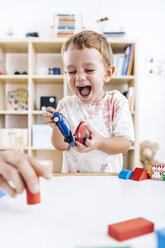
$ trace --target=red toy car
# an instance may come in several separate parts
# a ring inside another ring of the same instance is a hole
[[[73,136],[75,140],[75,141],[79,141],[80,143],[85,144],[86,139],[89,138],[90,140],[91,136],[91,135],[88,129],[87,125],[88,124],[83,121],[81,121],[78,126]]]

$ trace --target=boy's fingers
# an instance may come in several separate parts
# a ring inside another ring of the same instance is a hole
[[[57,110],[51,107],[47,107],[46,110],[47,111],[52,113],[56,111]]]
[[[52,118],[53,117],[52,113],[48,112],[43,112],[43,117],[48,118]]]

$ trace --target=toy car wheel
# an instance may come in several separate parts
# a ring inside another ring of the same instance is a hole
[[[55,123],[56,121],[56,123],[60,121],[60,117],[59,116],[55,116],[53,119]]]

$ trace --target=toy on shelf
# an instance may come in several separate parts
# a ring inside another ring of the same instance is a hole
[[[128,179],[130,179],[131,175],[132,177],[133,171],[124,169],[125,170],[122,170],[119,174],[119,178],[127,180]]]
[[[28,91],[24,89],[20,88],[21,89],[18,89],[14,91],[9,91],[8,94],[8,110],[16,110],[14,111],[23,110],[28,110]]]
[[[58,112],[54,112],[53,115],[53,119],[56,124],[63,135],[64,137],[64,141],[70,144],[70,145],[72,148],[75,144],[71,131],[70,125],[68,121],[67,120],[64,115]]]
[[[138,218],[137,218],[121,222],[114,224],[109,225],[108,228],[108,235],[114,238],[119,241],[123,241],[126,240],[139,236],[150,233],[154,231],[154,223],[150,221],[140,217]]]
[[[145,169],[136,167],[131,177],[130,178],[131,180],[140,181],[145,180],[150,178],[149,175]]]
[[[40,110],[45,111],[48,106],[49,108],[49,106],[53,108],[56,108],[56,97],[54,96],[41,96],[40,99]]]
[[[87,138],[90,139],[91,137],[90,133],[87,126],[87,125],[88,124],[83,121],[81,121],[78,126],[74,134],[73,135],[74,139],[79,142],[83,144],[85,144],[85,142]]]
[[[157,162],[159,161],[155,160],[155,156],[159,148],[159,144],[158,143],[154,143],[148,140],[146,140],[140,143],[140,159],[142,167],[148,171],[149,171],[149,166],[153,163],[159,163]]]
[[[152,167],[151,169],[152,171],[151,173],[152,177],[151,175],[152,180],[165,181],[165,163],[152,163]]]

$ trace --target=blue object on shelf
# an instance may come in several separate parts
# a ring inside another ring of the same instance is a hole
[[[128,179],[130,179],[131,175],[132,177],[133,171],[124,169],[125,170],[122,170],[119,174],[119,178],[127,180]]]
[[[158,246],[156,247],[160,248],[164,248],[165,246],[165,228],[163,229],[157,230],[156,233],[158,244]]]
[[[1,189],[0,191],[0,198],[6,195]]]
[[[74,139],[72,135],[70,125],[68,121],[67,120],[64,115],[58,112],[54,112],[53,115],[53,119],[56,124],[60,130],[64,137],[64,141],[70,144],[70,145],[72,148],[75,144]]]

